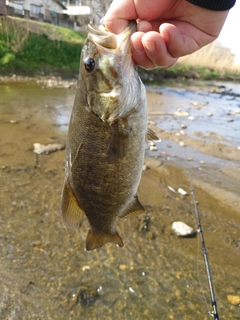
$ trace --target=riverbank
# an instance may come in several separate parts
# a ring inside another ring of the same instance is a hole
[[[25,77],[60,77],[63,79],[72,78],[74,79],[78,77],[79,63],[81,50],[86,36],[72,30],[45,23],[11,17],[2,17],[0,20],[0,72],[2,76],[10,77],[15,76],[16,79],[20,79],[20,76]],[[214,63],[223,58],[216,56],[213,60],[214,50],[209,48],[204,55],[204,59],[196,57],[189,65],[187,60],[180,60],[172,67],[165,70],[158,69],[147,71],[139,67],[139,74],[145,83],[162,83],[172,79],[186,79],[231,81],[240,82],[240,69],[232,67],[231,55],[223,57],[224,64]],[[199,61],[206,61],[206,65],[199,64]]]

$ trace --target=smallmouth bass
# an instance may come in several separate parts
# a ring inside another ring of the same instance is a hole
[[[116,218],[126,218],[129,214],[144,212],[144,208],[138,200],[137,193],[143,166],[146,135],[152,139],[158,139],[152,131],[147,129],[147,109],[145,88],[140,79],[131,56],[130,36],[136,29],[136,22],[130,22],[127,28],[119,35],[112,34],[102,26],[97,27],[88,25],[88,35],[81,53],[79,77],[78,86],[69,126],[66,153],[65,178],[61,202],[62,217],[67,227],[73,229],[80,227],[86,214],[90,227],[86,241],[86,249],[91,250],[101,247],[110,241],[122,247],[123,241],[115,229]]]

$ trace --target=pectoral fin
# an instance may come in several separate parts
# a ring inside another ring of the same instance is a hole
[[[129,144],[129,140],[131,137],[131,128],[128,126],[127,119],[123,119],[116,121],[116,122],[112,127],[113,129],[111,137],[109,143],[108,149],[107,151],[109,156],[115,155],[119,158],[123,158],[125,156],[127,148]]]
[[[136,197],[135,195],[135,199],[133,203],[125,213],[118,218],[124,219],[128,217],[129,216],[136,214],[144,213],[145,211],[144,207],[142,205],[138,199],[137,195]]]
[[[123,243],[121,238],[117,232],[109,234],[99,233],[94,232],[90,229],[87,236],[86,243],[86,248],[88,251],[99,248],[103,246],[107,243],[109,242],[114,243],[119,246],[122,247],[123,247]]]
[[[64,184],[63,190],[62,192],[61,207],[62,215],[64,222],[69,229],[75,229],[81,226],[84,216],[84,212],[79,205],[74,194],[73,193],[70,185],[67,179]]]
[[[160,140],[158,136],[156,134],[152,129],[148,127],[147,135],[147,139],[151,141],[152,140]]]

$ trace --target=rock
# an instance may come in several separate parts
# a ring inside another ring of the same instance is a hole
[[[148,120],[148,124],[152,125],[156,125],[156,122],[151,120]]]
[[[187,192],[181,188],[178,188],[177,192],[184,196],[188,195],[187,194]]]
[[[182,141],[180,141],[179,144],[182,148],[183,147],[185,146],[185,143]]]
[[[150,145],[150,151],[157,151],[157,147],[154,145]]]
[[[186,224],[180,221],[179,221],[172,223],[172,230],[177,236],[182,237],[190,237],[192,236],[196,233],[193,228],[192,228]]]
[[[182,117],[186,117],[189,116],[189,113],[185,111],[178,110],[173,114],[176,116]]]
[[[34,153],[39,154],[49,154],[56,151],[65,149],[65,144],[57,143],[45,145],[38,143],[34,143],[33,145],[34,149]]]
[[[192,120],[190,121],[194,120],[194,116],[190,116],[189,115],[188,120]]]
[[[143,167],[142,171],[146,171],[150,169],[150,167],[148,165],[144,164]]]
[[[128,267],[124,264],[120,264],[119,267],[120,270],[124,270]]]
[[[240,307],[240,296],[231,295],[227,295],[227,298],[230,303],[234,305],[239,305]]]
[[[185,124],[181,124],[181,128],[184,129],[188,128],[187,127]]]
[[[177,191],[173,188],[170,186],[168,186],[168,189],[173,192],[176,193]]]

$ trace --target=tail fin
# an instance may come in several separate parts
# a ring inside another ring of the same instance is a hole
[[[121,238],[117,232],[111,234],[95,233],[90,229],[87,236],[86,243],[86,249],[89,251],[94,249],[99,248],[105,245],[106,243],[111,242],[121,247],[123,247],[123,242]]]

